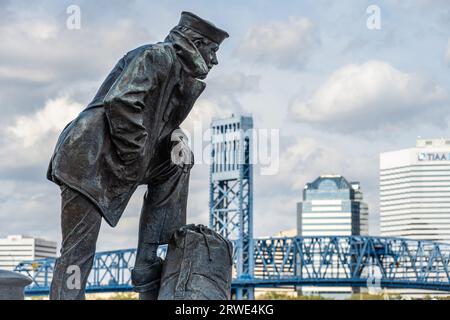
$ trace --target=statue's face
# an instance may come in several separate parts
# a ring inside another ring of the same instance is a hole
[[[203,40],[198,40],[194,41],[194,43],[202,56],[208,67],[209,71],[211,70],[213,66],[218,64],[217,56],[216,54],[219,48],[219,45],[211,41],[205,39]],[[202,77],[206,79],[206,76]]]

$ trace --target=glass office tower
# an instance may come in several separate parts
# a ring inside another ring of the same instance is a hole
[[[297,204],[297,231],[299,236],[309,237],[320,236],[335,236],[368,235],[369,230],[368,221],[368,206],[363,200],[363,195],[359,182],[348,182],[343,176],[337,175],[321,175],[311,183],[307,183],[303,191],[303,201]],[[340,287],[305,287],[297,288],[299,294],[306,295],[315,295],[328,296],[334,298],[343,298],[353,293],[359,292],[360,288]]]
[[[322,175],[311,183],[307,183],[303,191],[303,201],[298,204],[298,236],[339,236],[362,235],[368,235],[368,206],[363,200],[363,196],[359,182],[349,182],[343,177],[339,175]]]

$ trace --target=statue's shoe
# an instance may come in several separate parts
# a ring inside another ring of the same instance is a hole
[[[144,266],[138,266],[132,269],[131,274],[131,280],[134,287],[134,291],[139,293],[140,300],[157,300],[160,284],[163,261],[160,257],[154,263]]]

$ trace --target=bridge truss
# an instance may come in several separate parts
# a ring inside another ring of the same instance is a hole
[[[450,291],[450,244],[394,238],[350,236],[352,237],[293,237],[254,239],[254,269],[253,276],[248,278],[236,277],[232,285],[234,289],[241,289],[259,287],[264,288],[285,286],[341,286],[366,287],[370,283],[378,282],[381,287]],[[87,293],[106,292],[123,292],[132,290],[130,273],[135,257],[135,249],[96,253],[93,268],[88,281]],[[48,295],[55,259],[44,259],[19,263],[15,270],[33,279],[33,283],[25,291],[27,295]]]

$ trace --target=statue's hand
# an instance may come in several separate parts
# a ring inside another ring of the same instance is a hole
[[[193,153],[189,147],[187,137],[181,129],[177,129],[172,133],[171,140],[173,142],[173,146],[171,150],[171,159],[173,163],[182,168],[187,172],[193,167],[194,163],[194,157]]]

